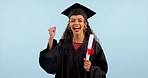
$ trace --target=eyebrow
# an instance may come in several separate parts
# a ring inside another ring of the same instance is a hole
[[[71,18],[70,20],[75,20],[75,18]],[[78,18],[78,20],[80,19],[84,19],[82,18]]]

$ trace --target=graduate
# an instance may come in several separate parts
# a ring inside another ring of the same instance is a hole
[[[108,68],[107,62],[105,56],[105,55],[101,46],[97,40],[97,38],[89,25],[88,20],[91,17],[96,14],[95,12],[84,6],[78,3],[75,3],[62,12],[62,14],[66,15],[69,18],[67,27],[66,28],[61,39],[60,39],[58,43],[57,42],[54,38],[56,31],[56,27],[52,27],[48,29],[49,35],[50,36],[49,39],[48,43],[47,48],[43,50],[40,52],[39,61],[40,66],[48,73],[51,74],[55,74],[55,78],[106,78],[106,76]],[[91,34],[95,35],[95,38],[93,38],[92,48],[90,49],[87,48],[90,34]],[[86,60],[86,53],[88,52],[90,56],[88,60]]]

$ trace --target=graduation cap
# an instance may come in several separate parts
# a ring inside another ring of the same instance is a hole
[[[75,15],[82,15],[87,19],[91,17],[97,13],[88,8],[78,3],[76,3],[74,4],[73,5],[69,7],[60,14],[62,14],[68,16],[70,19],[70,16]]]

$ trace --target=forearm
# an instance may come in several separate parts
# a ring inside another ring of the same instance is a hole
[[[56,40],[53,40],[53,45],[51,49],[49,51],[49,46],[48,44],[47,48],[40,52],[39,62],[41,67],[48,73],[54,74],[57,70],[59,66],[60,61],[59,63],[60,57],[60,56],[58,52],[58,47],[56,45]]]
[[[49,49],[50,50],[52,48],[53,44],[53,38],[51,36],[48,41]]]

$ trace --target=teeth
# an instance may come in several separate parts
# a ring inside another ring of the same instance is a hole
[[[81,28],[79,27],[73,27],[76,28]]]

